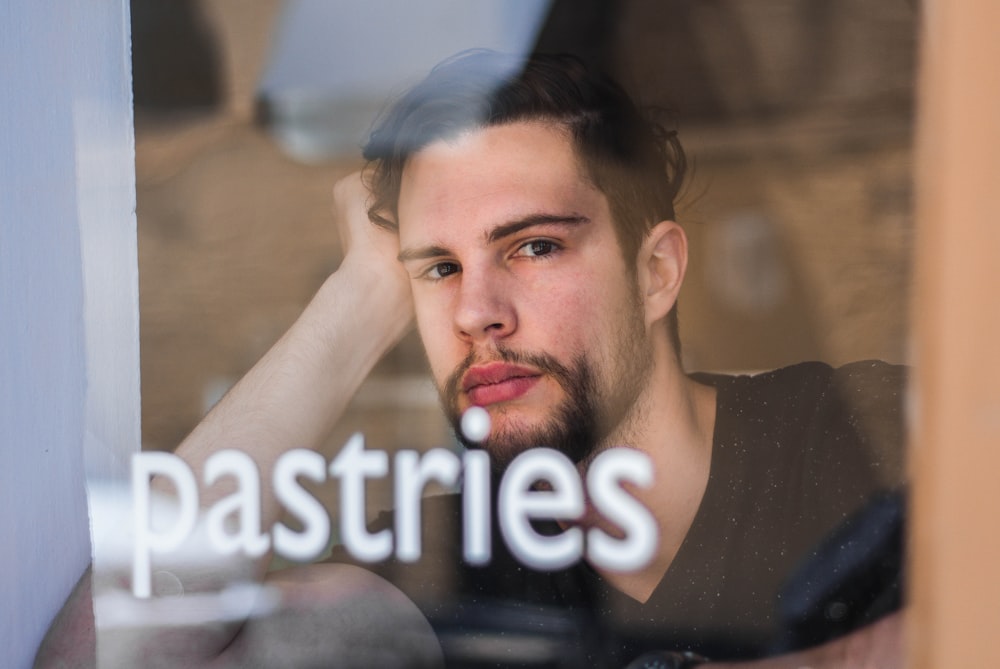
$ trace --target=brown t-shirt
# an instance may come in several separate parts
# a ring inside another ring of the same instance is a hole
[[[538,572],[522,566],[506,551],[494,516],[493,561],[483,568],[461,563],[461,503],[458,495],[427,499],[423,504],[424,548],[421,561],[409,566],[394,561],[368,566],[392,580],[418,604],[439,633],[450,666],[621,666],[647,649],[694,650],[713,659],[749,659],[831,639],[900,605],[901,543],[904,368],[879,362],[861,362],[834,369],[822,363],[805,363],[755,376],[693,376],[718,388],[711,471],[706,491],[689,533],[657,589],[645,603],[638,603],[610,587],[585,563],[553,572]],[[868,514],[843,531],[843,523],[868,507]],[[375,525],[392,527],[392,514],[383,514]],[[538,524],[539,532],[559,532],[555,524]],[[335,551],[334,560],[348,561],[345,553]]]

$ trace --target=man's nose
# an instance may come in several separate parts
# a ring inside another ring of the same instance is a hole
[[[454,325],[457,336],[461,339],[471,342],[476,342],[507,337],[515,331],[517,326],[516,312],[514,308],[509,287],[502,271],[495,272],[471,270],[465,268],[463,271],[454,314]]]

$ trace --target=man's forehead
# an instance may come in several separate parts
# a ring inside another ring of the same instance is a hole
[[[593,186],[578,157],[569,132],[561,126],[551,122],[529,121],[469,130],[450,138],[431,143],[410,157],[403,170],[398,210],[400,235],[406,237],[421,228],[461,218],[470,223],[491,220],[496,224],[537,216],[591,217],[607,206],[605,196]]]

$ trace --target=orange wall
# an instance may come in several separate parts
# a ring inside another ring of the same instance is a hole
[[[997,630],[1000,619],[1000,535],[997,511],[1000,440],[1000,306],[994,269],[1000,248],[1000,79],[996,72],[1000,51],[996,30],[1000,22],[1000,4],[992,0],[971,0],[962,3],[928,2],[925,11],[918,147],[917,202],[918,206],[917,287],[914,304],[917,358],[914,428],[914,511],[912,589],[913,614],[909,624],[910,667],[1000,667]]]

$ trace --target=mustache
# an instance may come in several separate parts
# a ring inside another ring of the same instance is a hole
[[[559,384],[565,388],[572,382],[572,371],[549,354],[518,351],[499,345],[491,350],[490,355],[483,357],[472,350],[449,376],[444,387],[444,398],[447,406],[452,413],[457,412],[459,390],[464,376],[473,365],[494,362],[500,362],[533,367],[555,378]]]

